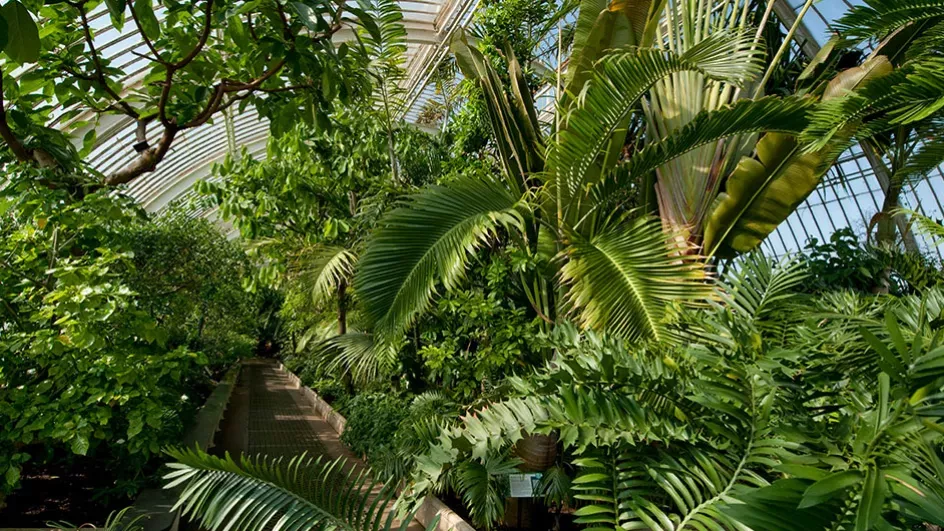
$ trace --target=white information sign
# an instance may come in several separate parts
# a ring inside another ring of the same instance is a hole
[[[514,498],[527,498],[534,497],[537,492],[542,473],[527,473],[525,474],[509,474],[510,488],[510,496]]]

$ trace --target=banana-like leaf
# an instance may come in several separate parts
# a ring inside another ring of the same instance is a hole
[[[756,158],[743,158],[727,181],[726,190],[719,195],[705,229],[703,246],[708,255],[727,257],[753,250],[806,199],[819,183],[822,173],[819,169],[823,160],[816,154],[798,155],[799,144],[794,137],[779,133],[768,133],[757,143]]]
[[[663,140],[650,143],[624,163],[609,177],[589,189],[594,198],[594,209],[601,210],[605,213],[623,203],[640,178],[685,153],[729,137],[754,133],[775,131],[783,133],[798,134],[808,125],[808,114],[815,104],[815,99],[807,97],[794,97],[782,98],[772,96],[754,100],[742,100],[730,106],[714,111],[704,111],[684,127]],[[588,227],[584,234],[592,233],[592,227]]]
[[[510,187],[523,193],[527,177],[543,168],[543,137],[529,89],[517,60],[509,50],[507,54],[510,76],[513,82],[511,89],[513,101],[509,97],[502,81],[489,62],[480,51],[469,45],[465,33],[460,30],[453,38],[451,45],[458,67],[466,77],[475,81],[484,93],[487,110],[502,164],[503,164]]]
[[[450,291],[463,277],[469,256],[502,226],[520,228],[523,219],[515,209],[520,200],[500,183],[480,179],[468,178],[442,186],[433,186],[414,195],[402,206],[384,216],[360,260],[354,283],[365,314],[381,338],[392,338],[409,326],[415,317],[427,309],[435,292],[437,282]]]
[[[556,141],[549,149],[546,164],[546,175],[560,198],[565,212],[579,211],[580,203],[573,204],[579,190],[598,181],[601,175],[610,169],[602,166],[600,159],[613,137],[624,125],[627,118],[637,106],[639,100],[652,85],[674,72],[692,71],[699,72],[712,79],[743,83],[759,69],[755,51],[750,49],[750,39],[744,34],[716,33],[679,55],[665,50],[636,49],[608,54],[595,67],[592,79],[578,97],[579,101],[569,112]]]
[[[666,0],[590,0],[582,0],[575,27],[573,45],[568,63],[566,87],[568,93],[579,94],[587,80],[591,78],[593,65],[603,56],[606,51],[632,46],[646,47],[651,45],[655,25],[658,21],[656,14],[661,13]],[[564,93],[562,100],[567,97]]]
[[[852,134],[847,130],[833,138],[832,143],[810,153],[804,153],[803,145],[794,136],[780,133],[769,133],[760,139],[755,150],[756,157],[743,157],[726,182],[725,191],[719,194],[708,217],[704,232],[703,247],[705,255],[728,257],[753,250],[812,193],[831,164],[842,151]],[[850,92],[874,79],[887,75],[892,70],[886,59],[880,56],[860,66],[841,72],[826,87],[823,98],[827,106],[832,99],[845,97]]]
[[[606,330],[611,333],[631,339],[645,338],[670,339],[664,321],[667,305],[673,302],[702,302],[711,297],[711,287],[706,281],[706,273],[698,257],[685,254],[684,244],[674,243],[678,239],[664,233],[660,222],[640,217],[631,223],[616,223],[589,239],[573,234],[571,244],[564,250],[567,260],[561,271],[561,281],[569,287],[565,299],[577,314],[577,319],[587,327]]]
[[[227,454],[224,458],[212,456],[199,450],[170,449],[167,453],[179,462],[168,464],[172,471],[164,477],[168,482],[164,488],[182,487],[175,508],[196,518],[208,530],[254,531],[271,528],[288,531],[307,531],[316,529],[374,530],[395,528],[397,513],[392,509],[397,489],[392,483],[382,486],[375,484],[367,472],[347,464],[343,458],[331,461],[299,455],[288,460],[244,456],[237,462]],[[414,518],[411,512],[396,528],[404,531]]]

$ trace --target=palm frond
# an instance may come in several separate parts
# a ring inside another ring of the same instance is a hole
[[[595,67],[593,76],[579,95],[572,95],[578,102],[568,113],[557,138],[548,151],[545,170],[552,184],[561,189],[566,208],[583,185],[597,181],[606,168],[594,166],[612,137],[637,105],[640,98],[657,82],[674,72],[692,71],[701,73],[710,78],[734,82],[744,82],[759,71],[760,63],[750,45],[750,38],[743,34],[717,33],[699,43],[680,55],[662,50],[640,48],[608,54]],[[604,155],[605,160],[617,160]]]
[[[925,119],[940,112],[944,105],[944,58],[930,57],[914,61],[894,72],[874,77],[858,89],[828,100],[812,113],[809,127],[801,137],[808,144],[807,151],[823,150],[837,135],[853,126],[862,128],[855,135],[861,139],[867,138],[893,126],[911,124]],[[842,150],[846,146],[839,144],[837,149]]]
[[[612,175],[591,188],[595,201],[595,208],[618,205],[625,197],[635,180],[682,155],[698,148],[730,137],[763,132],[777,132],[785,134],[799,134],[809,125],[808,114],[816,104],[814,99],[806,97],[795,97],[781,98],[772,96],[754,100],[742,100],[715,111],[703,111],[685,126],[662,140],[650,143],[622,164]]]
[[[489,181],[467,178],[442,186],[434,186],[410,197],[404,205],[384,216],[359,262],[359,268],[355,277],[355,288],[363,305],[365,314],[374,325],[374,330],[382,335],[394,335],[409,326],[415,317],[429,307],[438,281],[449,291],[463,278],[466,264],[471,253],[493,235],[499,227],[519,227],[522,217],[514,210],[519,200],[500,184]]]
[[[687,249],[672,236],[664,233],[661,224],[653,220],[641,218],[630,223],[613,225],[590,238],[573,235],[571,244],[564,250],[567,260],[561,271],[561,282],[568,286],[566,298],[581,323],[593,329],[605,329],[614,334],[630,339],[648,338],[670,339],[665,320],[667,304],[704,302],[712,295],[702,263],[697,257],[685,253]]]
[[[181,487],[176,509],[181,509],[184,515],[193,515],[209,530],[255,531],[272,525],[276,529],[291,531],[318,529],[393,529],[397,514],[390,508],[395,500],[396,488],[391,484],[382,486],[375,484],[367,472],[348,465],[342,458],[332,461],[300,455],[287,460],[244,456],[237,462],[227,454],[224,458],[212,456],[199,450],[171,449],[167,453],[178,462],[167,465],[174,470],[166,475],[166,488]],[[398,528],[405,530],[414,515],[408,514]]]
[[[937,245],[944,241],[944,224],[920,213],[914,210],[902,209],[896,209],[893,213],[893,215],[903,214],[911,217],[911,222],[917,227],[918,231],[931,238],[934,242]]]
[[[288,274],[294,275],[300,284],[310,286],[312,301],[317,304],[333,297],[342,283],[349,283],[353,278],[357,257],[355,252],[344,247],[319,245],[310,248],[302,249],[294,259]]]
[[[365,383],[375,381],[389,374],[397,362],[397,349],[392,344],[378,341],[373,334],[357,332],[350,332],[345,334],[330,337],[322,341],[313,347],[311,353],[314,363],[329,372],[338,375],[350,373],[355,380]]]
[[[848,45],[853,45],[870,38],[880,39],[885,37],[894,31],[909,24],[920,21],[944,16],[944,2],[937,0],[866,0],[863,5],[854,6],[842,17],[833,24],[833,29],[840,33]]]

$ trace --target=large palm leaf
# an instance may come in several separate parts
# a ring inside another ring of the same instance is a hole
[[[296,277],[298,282],[309,287],[313,303],[317,304],[329,299],[335,295],[341,285],[351,281],[357,261],[357,254],[353,250],[339,246],[317,245],[304,248],[298,252],[291,265],[289,273]]]
[[[569,287],[565,299],[576,312],[578,320],[586,326],[632,339],[643,338],[667,339],[665,316],[667,306],[673,302],[688,302],[707,299],[712,291],[699,257],[684,254],[683,244],[671,245],[679,239],[666,236],[659,221],[641,218],[629,223],[614,224],[590,238],[583,238],[575,233],[564,251],[568,260],[561,270],[561,281]]]
[[[449,185],[430,187],[408,199],[405,204],[384,217],[361,258],[355,280],[355,286],[366,315],[373,325],[375,331],[383,336],[394,336],[410,325],[415,317],[427,309],[439,281],[447,289],[453,288],[463,277],[470,254],[501,227],[520,227],[522,217],[515,209],[520,200],[501,184],[485,179],[464,178]]]
[[[174,470],[164,477],[169,480],[165,488],[181,487],[176,509],[181,509],[185,515],[195,515],[208,530],[257,531],[273,525],[275,529],[290,531],[305,531],[317,529],[371,530],[395,528],[396,512],[390,509],[395,500],[396,488],[391,483],[383,486],[375,484],[367,472],[349,465],[342,459],[331,461],[300,455],[287,460],[244,456],[237,462],[228,455],[224,458],[209,455],[199,450],[171,450],[167,453],[178,462],[167,465]],[[397,528],[405,530],[414,517],[409,513]],[[437,521],[430,524],[430,529],[436,528]]]
[[[311,356],[315,364],[323,368],[331,374],[350,374],[354,379],[365,383],[377,380],[389,375],[397,360],[397,350],[393,342],[376,341],[374,334],[359,332],[349,332],[325,339],[312,347]]]
[[[605,170],[600,159],[616,163],[616,158],[604,152],[604,148],[611,145],[611,139],[638,104],[641,97],[658,81],[675,72],[697,72],[710,78],[742,83],[761,68],[748,40],[743,34],[717,33],[681,54],[660,50],[640,48],[612,53],[604,57],[595,67],[593,77],[579,96],[579,104],[569,111],[556,140],[549,149],[545,169],[549,180],[556,189],[562,209],[567,211],[580,206],[571,204],[579,189],[598,180]]]

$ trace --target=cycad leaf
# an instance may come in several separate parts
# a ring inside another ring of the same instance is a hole
[[[374,529],[370,524],[381,517],[390,507],[396,490],[390,484],[378,490],[367,473],[345,466],[344,460],[326,461],[301,455],[288,460],[243,456],[238,463],[227,454],[225,458],[215,457],[198,450],[171,449],[168,454],[179,462],[168,465],[174,470],[165,476],[168,481],[166,488],[181,486],[181,491],[176,508],[182,508],[184,514],[194,516],[209,530],[255,531],[273,526],[277,529],[291,531],[318,529]],[[388,518],[386,529],[391,529],[392,519]]]
[[[652,220],[641,218],[629,224],[615,224],[589,239],[574,235],[572,244],[564,251],[568,260],[561,270],[561,281],[569,286],[566,299],[577,313],[577,317],[584,325],[629,338],[666,338],[664,318],[667,304],[677,301],[682,302],[703,301],[711,295],[703,267],[697,257],[686,255],[672,237],[663,232],[661,224]]]
[[[361,258],[355,280],[355,286],[367,317],[382,336],[389,334],[395,335],[410,325],[415,317],[428,307],[439,281],[449,291],[463,278],[466,264],[471,253],[488,239],[501,226],[520,226],[521,218],[514,208],[519,200],[499,183],[468,178],[443,186],[433,186],[411,197],[405,204],[384,217]]]

